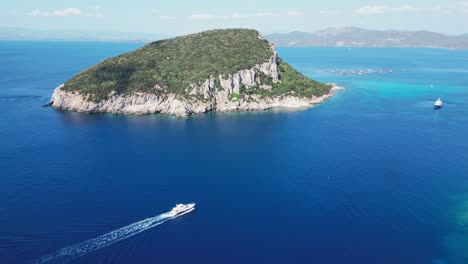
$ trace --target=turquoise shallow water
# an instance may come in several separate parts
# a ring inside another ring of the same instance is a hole
[[[136,48],[141,44],[121,43],[0,42],[0,263],[26,263],[41,259],[63,248],[80,243],[167,211],[177,202],[198,202],[197,210],[188,215],[165,223],[108,246],[90,245],[100,249],[73,259],[73,263],[430,263],[467,263],[468,142],[468,52],[433,49],[303,48],[278,48],[281,57],[308,76],[326,82],[334,82],[347,88],[322,105],[302,111],[272,111],[261,113],[209,114],[186,119],[158,116],[126,116],[94,115],[60,112],[39,106],[47,102],[54,87],[83,69],[105,58]],[[336,75],[336,70],[355,73],[359,69],[390,70],[385,72],[362,75]],[[447,104],[439,111],[433,111],[432,104],[440,96]]]

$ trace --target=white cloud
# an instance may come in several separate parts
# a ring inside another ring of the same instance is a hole
[[[176,20],[177,18],[176,16],[172,16],[163,15],[159,16],[159,19],[162,20]]]
[[[292,17],[299,17],[304,15],[304,13],[303,12],[293,11],[289,11],[288,13],[287,11],[287,16]]]
[[[468,2],[459,2],[460,7],[461,6],[464,13],[468,13]]]
[[[235,19],[246,18],[247,16],[239,14],[240,13],[233,13],[233,14],[225,16],[223,16],[223,18],[228,19]]]
[[[468,1],[463,1],[465,2],[460,2],[449,4],[445,4],[439,5],[429,8],[429,10],[448,15],[451,15],[459,13],[467,13],[468,15]]]
[[[157,9],[153,9],[149,12],[151,12],[151,14],[156,16],[161,20],[175,20],[179,18],[177,16],[167,15],[162,14],[161,10]]]
[[[344,15],[344,11],[342,10],[337,10],[330,9],[328,10],[321,10],[317,12],[320,15]]]
[[[91,8],[89,13],[85,12],[85,16],[90,17],[102,17],[104,16],[103,12],[102,14],[103,8],[99,6],[94,6],[96,7]]]
[[[258,12],[254,14],[244,14],[238,13],[236,12],[229,15],[225,15],[203,14],[193,14],[189,17],[194,20],[203,20],[224,19],[244,19],[253,18],[258,17],[256,18],[275,17],[299,17],[304,15],[304,13],[296,11],[289,11],[284,13],[262,12]]]
[[[385,14],[390,13],[407,12],[416,11],[417,9],[416,7],[408,5],[398,6],[400,7],[394,7],[386,5],[382,5],[378,6],[365,6],[361,7],[354,11],[358,14],[363,15],[368,15]]]
[[[87,14],[84,16],[91,17],[98,17],[99,18],[105,16],[101,13],[96,13],[92,14]]]
[[[210,14],[192,14],[191,17],[191,19],[196,20],[207,20],[216,19],[217,17],[216,15]]]
[[[435,11],[439,13],[446,14],[453,14],[455,10],[454,6],[443,6],[439,5],[434,7],[433,7],[429,10],[434,11]]]
[[[239,19],[246,18],[250,17],[247,15],[243,15],[239,13],[233,13],[229,15],[223,15],[205,14],[192,14],[190,18],[194,20],[204,20],[223,19]]]
[[[264,12],[259,12],[254,15],[257,17],[299,17],[304,15],[304,13],[303,12],[295,11],[287,11],[289,12],[282,13]]]
[[[57,17],[61,17],[77,15],[81,15],[82,13],[80,9],[76,8],[66,8],[62,10],[56,10],[48,12],[44,12],[39,10],[40,9],[36,9],[31,12],[30,13],[31,16],[40,16]]]
[[[255,16],[260,17],[272,17],[277,16],[277,14],[270,12],[259,12],[255,14]]]

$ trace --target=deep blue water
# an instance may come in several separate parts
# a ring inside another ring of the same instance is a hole
[[[280,56],[306,75],[321,81],[337,83],[347,88],[320,106],[300,111],[273,111],[261,113],[208,114],[185,119],[155,115],[145,116],[91,115],[57,111],[42,107],[56,86],[87,67],[105,58],[134,49],[142,44],[123,43],[17,42],[4,40],[0,45],[0,263],[30,263],[61,248],[94,238],[118,228],[169,211],[176,202],[198,202],[197,211],[76,259],[72,263],[378,263],[468,263],[468,232],[455,218],[468,193],[468,52],[432,49],[340,48],[279,48]],[[331,71],[362,69],[389,69],[394,72],[363,75],[334,75]],[[447,103],[443,109],[434,112],[432,105],[439,96]]]

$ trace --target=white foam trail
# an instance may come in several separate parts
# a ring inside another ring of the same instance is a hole
[[[63,248],[49,255],[47,255],[41,258],[36,262],[37,264],[52,263],[66,263],[76,258],[106,247],[112,244],[138,234],[149,229],[162,224],[167,221],[179,217],[192,211],[195,209],[192,209],[176,216],[173,215],[169,212],[131,224],[96,238],[85,241],[81,243]]]

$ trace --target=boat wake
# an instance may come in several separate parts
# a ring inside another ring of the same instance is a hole
[[[174,214],[171,212],[164,213],[155,217],[149,218],[129,225],[113,231],[96,238],[85,241],[81,243],[63,248],[51,254],[42,257],[36,262],[37,264],[50,263],[66,263],[74,259],[109,246],[110,245],[133,236],[164,223],[165,222],[186,214],[194,210],[194,208],[179,214]]]

